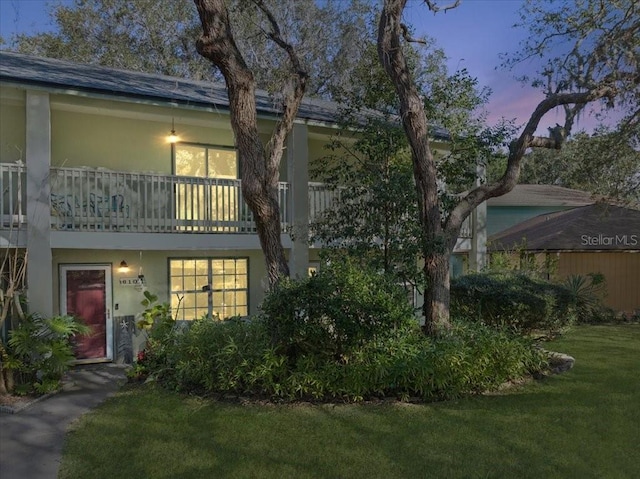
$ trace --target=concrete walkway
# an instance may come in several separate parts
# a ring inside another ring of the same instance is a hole
[[[124,366],[106,363],[98,365],[76,366],[66,375],[62,391],[36,403],[15,414],[0,412],[0,479],[55,479],[58,474],[65,434],[70,424],[84,413],[95,407],[117,391],[126,380]]]

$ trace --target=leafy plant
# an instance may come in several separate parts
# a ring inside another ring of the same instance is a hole
[[[606,292],[606,281],[603,274],[598,273],[591,273],[586,276],[578,275],[571,275],[564,280],[563,284],[568,290],[574,303],[576,309],[578,322],[590,322],[602,316],[605,308],[602,302]]]
[[[129,373],[129,378],[138,379],[146,378],[150,372],[160,372],[167,364],[167,355],[171,350],[172,344],[175,340],[176,328],[176,321],[172,315],[170,304],[166,302],[159,303],[157,295],[145,290],[143,294],[145,298],[140,302],[144,309],[135,325],[140,329],[147,332],[148,337],[144,350],[139,354],[133,368]]]
[[[535,330],[545,331],[552,336],[575,321],[575,309],[573,297],[566,287],[520,273],[482,273],[465,275],[451,281],[451,309],[454,316],[467,321],[476,322],[500,328],[507,328],[520,334],[528,334]]]
[[[306,354],[315,354],[337,358],[347,356],[351,349],[378,336],[385,335],[399,328],[417,326],[413,308],[408,301],[406,292],[387,277],[347,257],[342,257],[340,261],[333,261],[314,275],[306,279],[283,281],[267,295],[262,305],[263,316],[275,346],[291,358]]]
[[[45,393],[57,389],[60,385],[60,380],[69,367],[71,362],[74,358],[72,340],[75,336],[89,334],[90,328],[73,316],[66,315],[47,318],[36,313],[28,316],[14,329],[10,333],[8,344],[10,354],[14,359],[18,375],[16,383],[21,385],[18,389],[24,393],[34,392]]]

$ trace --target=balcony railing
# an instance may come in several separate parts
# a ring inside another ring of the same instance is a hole
[[[243,199],[240,180],[232,179],[206,178],[140,173],[134,173],[78,168],[51,168],[51,197],[52,227],[64,230],[80,230],[185,233],[256,233],[255,224],[251,212]],[[287,183],[279,183],[279,197],[283,227],[287,228],[288,218],[287,203],[288,187]]]
[[[2,194],[0,197],[1,226],[4,230],[19,227],[26,222],[26,170],[24,165],[18,164],[0,164],[0,185],[2,189]]]
[[[50,174],[51,206],[51,224],[53,229],[69,231],[109,231],[177,233],[237,233],[254,234],[256,229],[252,214],[243,199],[240,180],[234,179],[201,178],[145,173],[120,172],[102,169],[52,167]],[[3,194],[0,198],[0,209],[2,216],[0,228],[6,229],[24,224],[26,216],[26,202],[25,167],[17,164],[0,164],[0,182]],[[339,193],[320,183],[309,183],[309,218],[313,219],[339,199]],[[280,182],[278,192],[283,231],[290,227],[289,194],[289,183]],[[460,238],[471,238],[471,224],[468,218],[462,227]]]
[[[311,219],[315,218],[325,210],[331,208],[334,202],[340,200],[340,189],[337,190],[328,188],[326,184],[310,182],[308,187],[309,193],[309,218]],[[471,216],[466,218],[461,227],[459,237],[464,239],[471,238],[473,233],[472,228]]]

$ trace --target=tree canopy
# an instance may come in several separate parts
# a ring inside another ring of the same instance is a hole
[[[58,31],[48,33],[22,34],[8,40],[8,47],[24,53],[85,63],[194,79],[224,81],[219,71],[197,53],[195,44],[201,30],[200,20],[192,0],[173,0],[165,2],[154,0],[74,0],[69,3],[54,2],[48,5],[50,18]],[[315,72],[309,79],[308,95],[330,97],[336,89],[348,85],[353,60],[359,58],[366,43],[362,39],[371,37],[375,19],[372,3],[363,0],[330,0],[319,2],[312,0],[265,0],[265,5],[271,10],[284,38],[294,47],[306,70]],[[278,85],[287,68],[287,59],[283,52],[268,39],[269,24],[252,6],[252,2],[245,0],[227,1],[234,37],[249,66],[255,74],[258,87],[273,92],[278,91]]]
[[[640,204],[640,147],[638,134],[625,129],[616,131],[606,127],[600,127],[591,135],[581,131],[570,138],[561,150],[536,150],[526,156],[523,162],[520,183],[541,184],[550,184],[587,191],[610,199]]]

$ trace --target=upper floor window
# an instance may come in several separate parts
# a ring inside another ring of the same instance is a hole
[[[189,224],[178,225],[178,227],[194,231],[237,231],[241,205],[237,155],[234,149],[197,144],[176,143],[172,145],[173,165],[175,175],[184,177],[174,190],[176,218]]]
[[[179,176],[186,176],[208,178],[237,179],[239,176],[237,154],[234,149],[229,148],[206,145],[183,143],[172,144],[173,164],[175,174]]]

